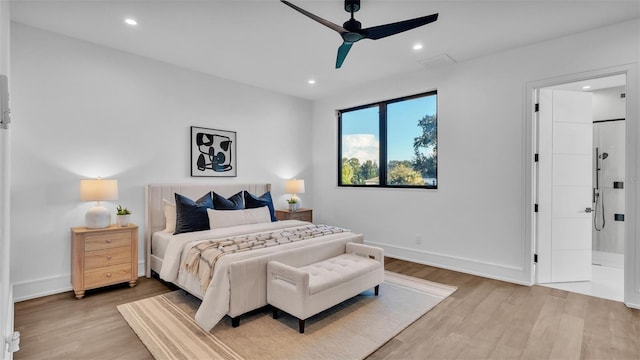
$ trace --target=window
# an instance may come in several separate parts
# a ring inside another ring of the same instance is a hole
[[[339,172],[338,182],[339,186],[437,188],[437,91],[356,107],[338,111],[339,131]]]

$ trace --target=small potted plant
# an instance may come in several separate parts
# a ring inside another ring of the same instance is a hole
[[[128,210],[125,206],[124,208],[120,205],[118,205],[117,210],[117,224],[121,227],[125,227],[129,225],[131,212],[132,211]]]
[[[294,197],[291,198],[287,200],[287,201],[289,205],[289,209],[290,211],[294,211],[297,209],[298,203],[298,199]]]

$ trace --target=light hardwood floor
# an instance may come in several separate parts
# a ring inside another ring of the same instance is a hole
[[[527,287],[394,259],[387,258],[385,266],[388,270],[459,287],[456,292],[374,353],[368,359],[640,359],[640,311],[627,308],[621,303],[538,286]],[[15,328],[22,333],[21,350],[14,355],[14,359],[150,359],[151,355],[115,309],[116,305],[174,290],[155,279],[140,278],[137,286],[131,289],[125,286],[89,292],[83,300],[76,300],[71,292],[17,303],[15,307]]]

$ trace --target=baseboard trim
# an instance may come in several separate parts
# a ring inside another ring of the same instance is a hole
[[[73,290],[71,283],[71,279],[70,274],[65,274],[15,283],[14,283],[12,288],[13,294],[13,303],[37,298],[61,293]],[[144,266],[144,262],[140,261],[138,265],[138,276],[145,276]]]
[[[386,256],[403,260],[469,274],[522,285],[529,286],[534,285],[530,280],[530,275],[521,267],[512,266],[500,264],[482,262],[477,260],[414,249],[373,242],[365,241],[365,243],[371,245],[383,248]]]
[[[12,301],[7,301],[7,310],[6,308],[7,315],[7,319],[4,330],[0,333],[8,336],[12,334],[14,330],[14,305]],[[13,353],[10,353],[4,341],[4,337],[0,340],[2,343],[2,351],[0,359],[11,360],[13,359]],[[11,299],[13,295],[13,290],[10,285],[8,292],[9,299]]]
[[[70,274],[60,275],[44,278],[26,281],[13,284],[13,301],[18,302],[69,291],[72,290],[70,282]]]
[[[625,302],[624,304],[629,308],[636,309],[640,310],[640,304],[629,303]]]

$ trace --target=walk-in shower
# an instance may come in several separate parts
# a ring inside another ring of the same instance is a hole
[[[625,230],[624,225],[625,203],[625,106],[625,92],[624,87],[612,87],[593,91],[594,112],[593,131],[593,210],[592,214],[593,218],[592,238],[593,264],[619,268],[624,268],[624,249]]]

